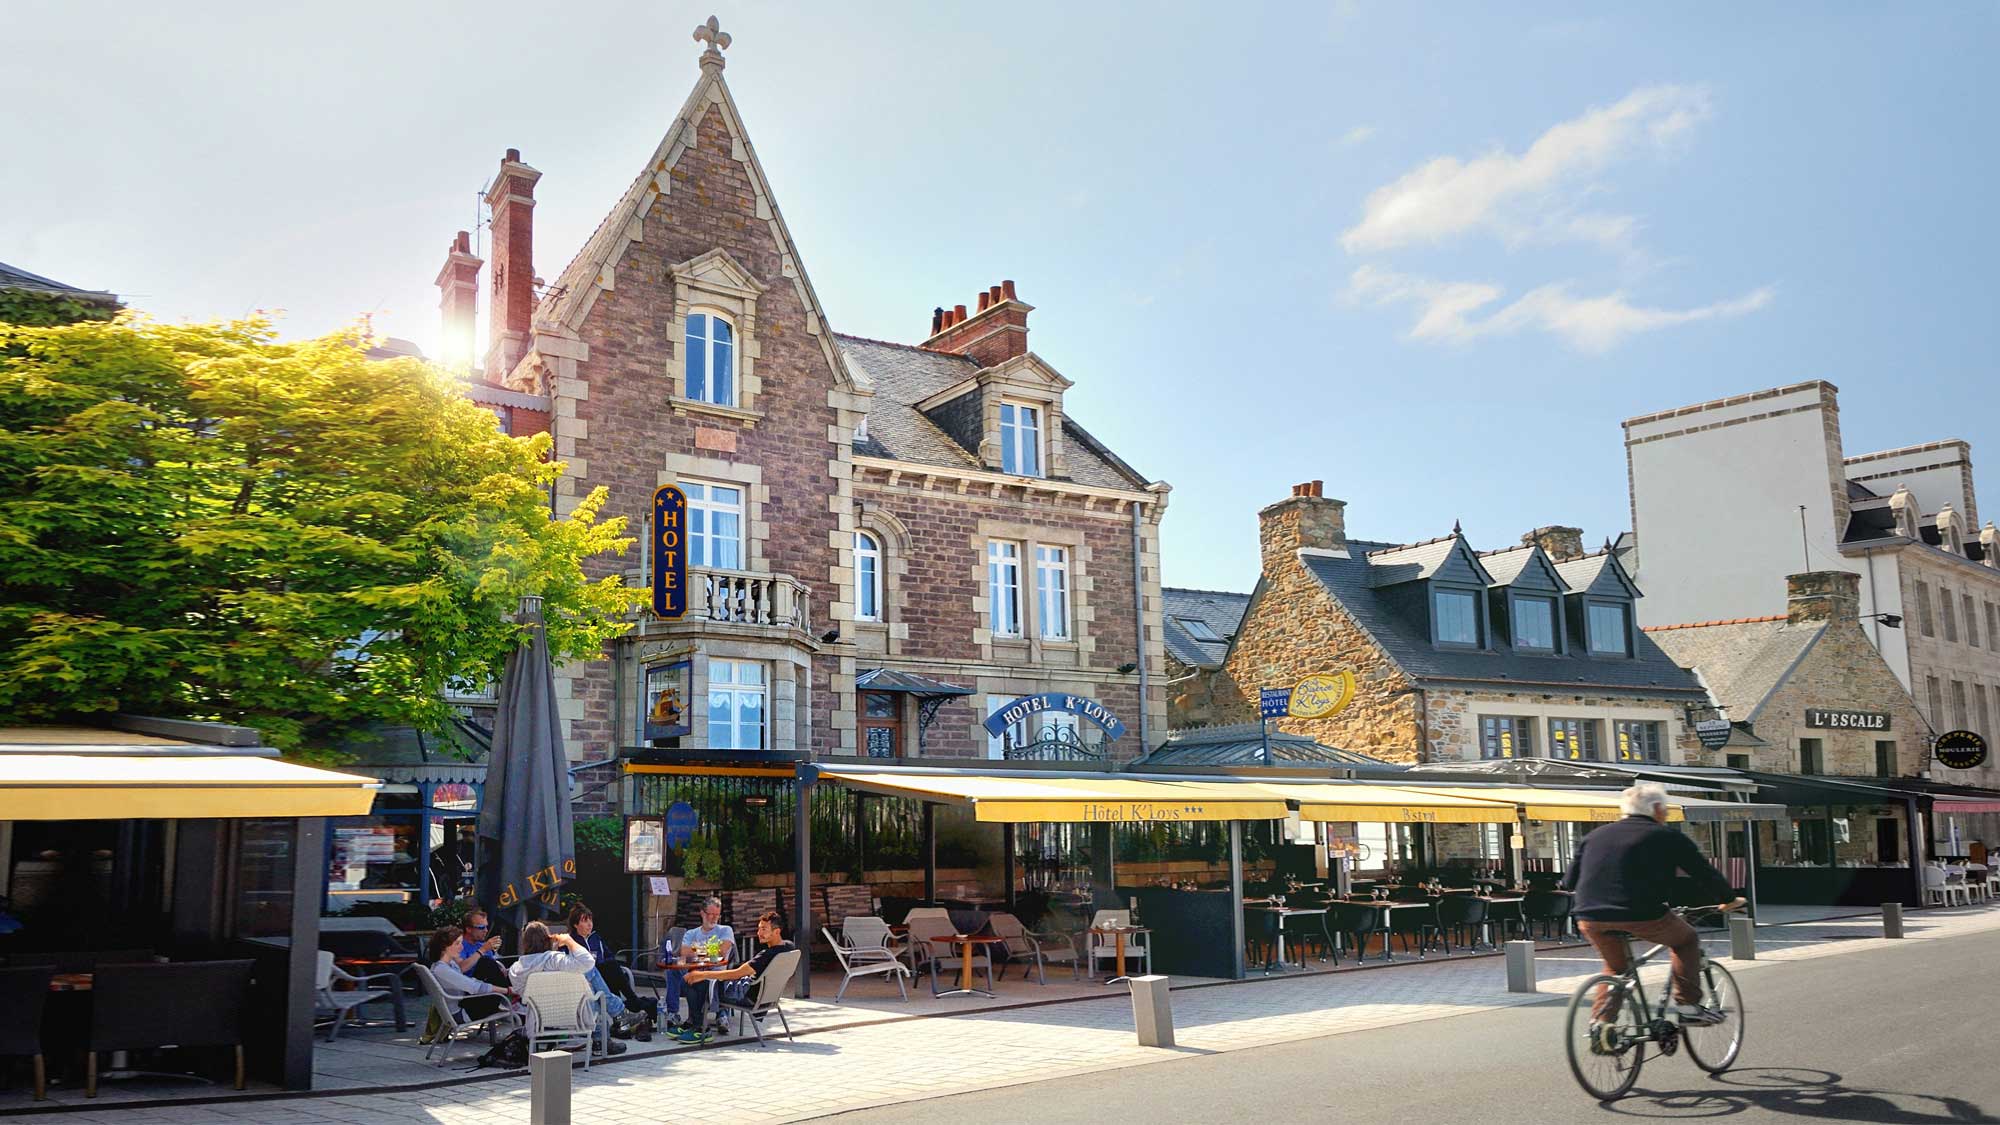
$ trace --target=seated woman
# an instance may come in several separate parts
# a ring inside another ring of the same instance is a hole
[[[578,903],[572,907],[568,919],[569,932],[595,958],[595,968],[588,976],[595,991],[606,997],[608,1007],[614,1018],[614,1034],[629,1034],[639,1029],[640,1019],[652,1017],[658,1002],[636,994],[628,968],[618,962],[605,939],[595,931],[594,914],[585,904]]]
[[[477,1019],[494,1014],[511,1001],[512,991],[474,978],[463,971],[457,952],[463,932],[457,927],[447,925],[433,932],[428,946],[427,957],[433,975],[447,999],[468,1019]]]
[[[569,972],[587,977],[595,972],[595,960],[587,949],[567,934],[553,935],[543,922],[535,921],[523,927],[520,937],[521,954],[507,970],[515,992],[521,994],[529,977],[540,972]],[[625,1044],[614,1040],[609,1042],[609,1055],[624,1054]],[[601,1007],[600,1022],[612,1026],[611,1016]]]

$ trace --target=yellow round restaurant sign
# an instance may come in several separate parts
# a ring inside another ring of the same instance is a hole
[[[1303,678],[1292,690],[1288,714],[1292,717],[1306,719],[1322,718],[1338,713],[1351,702],[1355,689],[1355,679],[1350,669],[1333,675],[1314,675]]]

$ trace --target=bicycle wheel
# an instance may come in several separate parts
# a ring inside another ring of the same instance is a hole
[[[1565,1044],[1568,1061],[1574,1077],[1585,1091],[1600,1101],[1612,1101],[1629,1091],[1639,1076],[1645,1053],[1644,1013],[1637,1011],[1629,991],[1629,982],[1623,977],[1600,973],[1586,980],[1573,996],[1568,1009]],[[1592,1035],[1592,1009],[1599,986],[1611,988],[1616,1013],[1607,1032],[1601,1028],[1598,1037]]]
[[[1703,985],[1703,1005],[1724,1013],[1722,1021],[1716,1024],[1684,1025],[1681,1031],[1691,1060],[1702,1069],[1712,1074],[1724,1072],[1734,1063],[1742,1047],[1745,1022],[1743,1003],[1732,974],[1721,965],[1705,959],[1702,969]]]

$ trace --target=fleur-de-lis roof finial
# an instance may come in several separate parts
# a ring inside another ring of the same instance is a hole
[[[693,32],[693,39],[697,42],[704,42],[709,45],[703,56],[705,62],[710,56],[719,61],[722,57],[720,51],[729,47],[732,41],[731,36],[721,30],[716,16],[712,15],[703,23],[698,25]]]

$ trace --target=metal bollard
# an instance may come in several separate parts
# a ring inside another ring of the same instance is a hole
[[[1511,940],[1504,943],[1504,950],[1508,992],[1533,993],[1537,991],[1535,972],[1535,942],[1528,940]]]
[[[529,1059],[531,1090],[530,1125],[571,1125],[572,1055],[563,1051],[545,1051],[532,1054]]]
[[[1175,1039],[1168,977],[1163,975],[1135,976],[1129,979],[1138,1043],[1144,1046],[1170,1048],[1175,1046]]]
[[[1755,960],[1755,954],[1754,918],[1738,913],[1731,913],[1728,918],[1732,960]]]
[[[1887,939],[1904,939],[1903,910],[1904,904],[1900,902],[1882,903],[1883,936]]]

